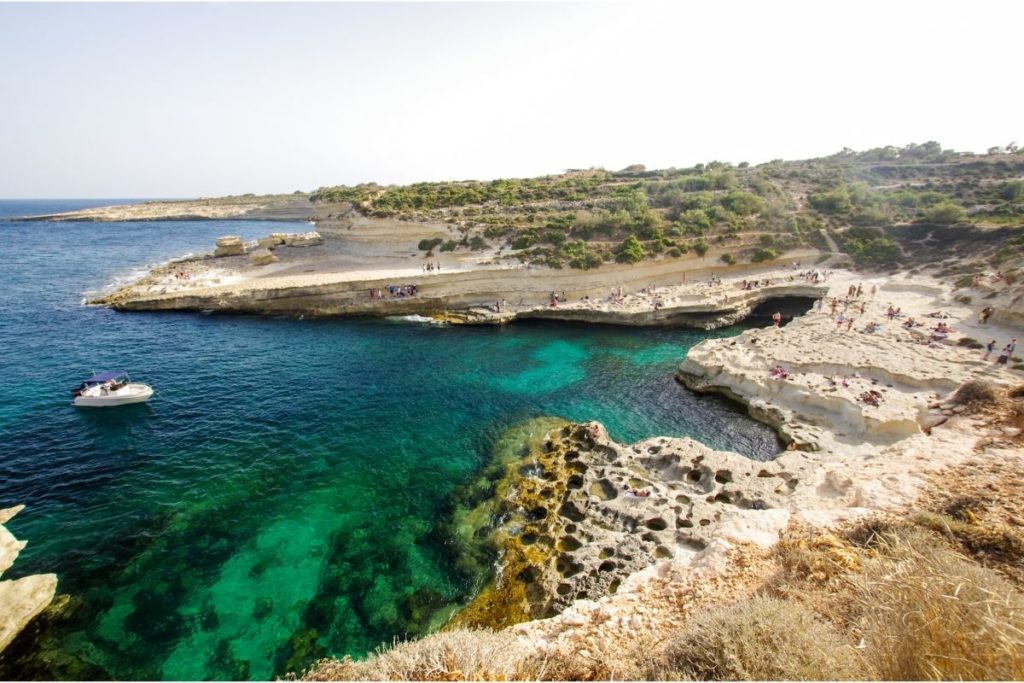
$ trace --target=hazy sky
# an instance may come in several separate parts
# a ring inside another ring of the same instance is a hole
[[[696,3],[208,4],[0,4],[0,197],[117,197],[190,196],[311,190],[323,185],[544,175],[575,167],[682,166],[713,160],[757,162],[818,156],[842,149],[938,140],[945,147],[976,151],[1024,139],[1024,89],[1020,87],[1022,2],[722,1]]]

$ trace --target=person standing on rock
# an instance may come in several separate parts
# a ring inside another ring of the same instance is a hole
[[[996,340],[992,340],[985,346],[986,350],[983,356],[983,361],[987,361],[991,353],[993,352],[996,345]]]
[[[993,314],[993,309],[990,305],[981,310],[979,318],[979,324],[987,324],[989,317]]]

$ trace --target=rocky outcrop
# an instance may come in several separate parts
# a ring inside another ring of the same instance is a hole
[[[236,236],[222,236],[216,240],[216,248],[214,252],[214,257],[221,257],[243,255],[247,252],[244,244],[240,237]]]
[[[313,231],[303,233],[291,234],[286,237],[285,244],[290,247],[304,247],[315,246],[323,244],[323,239],[319,232]]]
[[[614,593],[626,577],[657,562],[702,551],[729,523],[744,528],[746,540],[770,545],[791,517],[784,504],[800,480],[799,470],[771,462],[757,462],[735,453],[717,452],[689,439],[656,438],[625,447],[610,440],[600,424],[590,423],[553,430],[524,457],[509,466],[505,480],[498,485],[498,507],[466,517],[482,520],[501,519],[501,524],[489,533],[503,560],[499,576],[455,619],[457,624],[496,627],[557,614],[576,601]]]
[[[274,255],[268,248],[259,248],[249,253],[249,260],[255,265],[259,266],[271,264],[279,261],[279,258]]]
[[[268,249],[273,249],[279,246],[285,245],[290,234],[286,233],[271,233],[271,234],[258,240],[258,247]]]
[[[883,288],[873,299],[867,293],[852,301],[845,315],[854,321],[839,323],[842,304],[833,316],[827,303],[822,312],[811,312],[783,328],[752,329],[730,339],[707,340],[691,349],[675,377],[693,391],[720,393],[745,404],[752,416],[776,427],[784,439],[798,449],[834,452],[865,451],[917,434],[932,423],[926,416],[926,406],[981,372],[998,382],[1013,381],[1007,372],[981,360],[980,355],[955,343],[973,334],[975,314],[935,283],[917,283],[879,279],[873,282]],[[956,333],[941,339],[931,337],[931,329],[938,321],[926,315],[940,309],[960,319],[953,323]],[[833,283],[834,291],[863,281],[852,274],[843,274]],[[889,321],[884,314],[890,305],[901,310],[900,317]],[[908,327],[905,323],[912,318],[921,326]],[[865,331],[869,324],[876,326],[873,332]]]
[[[0,652],[4,649],[27,624],[50,604],[56,594],[57,578],[55,574],[29,576],[14,580],[0,581]],[[20,552],[26,546],[26,541],[18,541],[3,525],[25,507],[22,505],[0,510],[0,575],[11,567]]]

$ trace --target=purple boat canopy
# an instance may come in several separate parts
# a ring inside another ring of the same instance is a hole
[[[84,384],[99,384],[116,379],[126,374],[126,371],[113,371],[109,372],[105,372],[97,373],[88,379],[84,380]]]

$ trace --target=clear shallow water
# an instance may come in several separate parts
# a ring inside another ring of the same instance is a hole
[[[466,600],[485,577],[459,575],[440,527],[448,515],[449,495],[482,468],[498,435],[529,418],[541,415],[602,420],[618,440],[629,441],[655,435],[692,435],[711,445],[766,459],[779,449],[773,433],[720,400],[691,395],[673,381],[672,373],[688,347],[707,336],[700,332],[525,323],[504,328],[443,328],[387,321],[292,320],[169,313],[120,313],[80,305],[84,294],[166,258],[208,249],[219,234],[239,234],[248,239],[284,227],[255,222],[103,224],[0,223],[6,251],[0,278],[0,342],[8,360],[0,388],[0,506],[29,505],[9,526],[28,546],[8,576],[54,571],[61,591],[73,596],[69,610],[0,670],[2,678],[263,679],[302,669],[319,655],[361,654],[397,635],[422,633],[442,622],[452,607]],[[125,368],[158,390],[151,403],[108,411],[71,409],[68,390],[92,370]],[[0,201],[0,216],[74,209],[75,203],[30,207]]]

